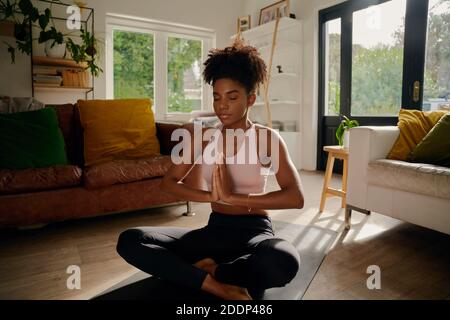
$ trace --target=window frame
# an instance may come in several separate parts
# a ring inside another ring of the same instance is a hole
[[[185,122],[192,118],[192,113],[172,112],[168,112],[168,88],[167,81],[168,57],[167,53],[168,37],[180,37],[192,40],[202,40],[202,61],[206,58],[208,53],[216,44],[216,33],[214,30],[192,26],[130,16],[114,14],[107,14],[106,21],[106,62],[105,66],[106,82],[106,99],[114,99],[114,82],[113,47],[113,30],[120,30],[152,34],[154,38],[154,95],[153,108],[156,120],[161,120]],[[202,106],[201,111],[212,111],[212,91],[210,87],[202,81]]]

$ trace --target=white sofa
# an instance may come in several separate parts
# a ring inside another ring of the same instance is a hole
[[[427,164],[392,160],[385,159],[399,135],[399,129],[395,126],[364,126],[350,129],[350,137],[348,171],[348,182],[346,199],[347,203],[345,215],[347,228],[349,228],[352,209],[367,213],[372,211],[398,219],[445,233],[450,235],[450,168]]]

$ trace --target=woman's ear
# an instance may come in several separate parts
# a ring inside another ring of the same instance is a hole
[[[256,94],[254,92],[250,92],[252,93],[248,94],[247,99],[247,107],[249,107],[253,105],[255,103],[256,99]]]

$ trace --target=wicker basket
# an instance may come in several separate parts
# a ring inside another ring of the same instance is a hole
[[[70,87],[80,87],[85,88],[89,87],[89,74],[87,71],[83,70],[66,70],[62,72],[63,82],[63,86]]]

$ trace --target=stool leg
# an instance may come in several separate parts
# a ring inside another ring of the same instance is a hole
[[[343,160],[343,169],[342,186],[342,190],[345,194],[342,198],[341,207],[344,208],[346,207],[346,202],[347,184],[348,165],[348,160],[349,159],[345,158]]]
[[[351,225],[351,216],[352,210],[348,208],[346,208],[345,211],[345,229],[348,230],[350,229]]]
[[[327,161],[326,172],[325,172],[323,188],[320,205],[319,212],[323,212],[326,200],[327,194],[327,190],[329,186],[329,183],[331,179],[334,163],[334,157],[330,152],[328,155]]]

